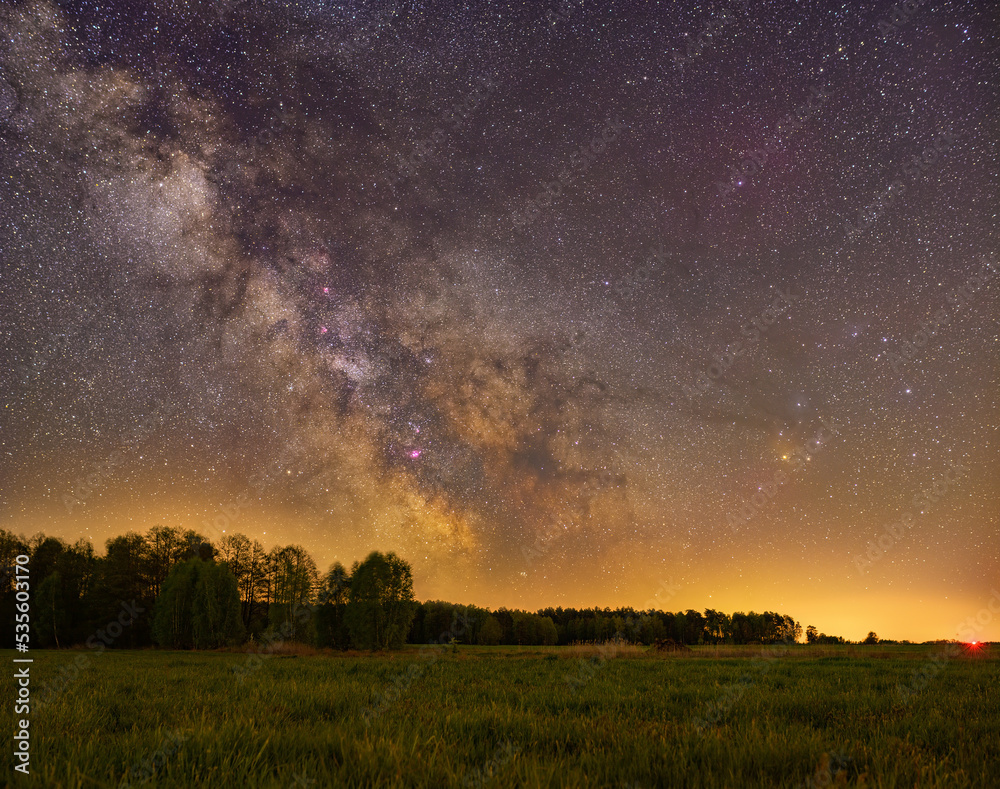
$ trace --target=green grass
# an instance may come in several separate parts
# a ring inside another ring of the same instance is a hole
[[[248,665],[245,653],[33,651],[32,688],[37,699],[43,683],[79,654],[89,655],[89,664],[63,694],[32,717],[31,778],[10,780],[12,785],[83,788],[119,786],[126,774],[166,744],[163,762],[151,780],[131,783],[153,787],[441,787],[445,786],[608,787],[710,787],[777,786],[830,786],[830,761],[846,785],[890,787],[979,787],[1000,785],[1000,660],[990,656],[950,658],[906,704],[895,690],[927,663],[932,647],[793,648],[774,660],[754,660],[760,649],[702,647],[685,654],[603,657],[593,648],[465,647],[422,655],[414,648],[387,656],[300,655],[267,657],[241,683],[232,668]],[[14,732],[12,671],[4,669],[4,730]],[[366,725],[364,711],[401,677],[398,695],[385,701]],[[12,775],[8,748],[3,780]],[[182,738],[171,753],[170,732]]]

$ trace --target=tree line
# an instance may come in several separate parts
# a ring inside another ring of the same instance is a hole
[[[214,545],[194,531],[155,525],[145,535],[132,532],[107,540],[105,555],[97,555],[87,539],[71,543],[41,534],[28,539],[0,529],[0,560],[3,568],[12,568],[17,554],[29,555],[33,647],[57,648],[81,644],[118,615],[122,603],[134,603],[141,614],[108,646],[131,649],[150,646],[203,649],[284,639],[337,649],[382,649],[445,640],[482,645],[550,645],[620,641],[650,645],[660,642],[683,644],[764,644],[799,640],[803,629],[792,617],[772,612],[727,614],[716,610],[638,611],[631,608],[547,608],[536,612],[431,601],[419,603],[414,599],[411,566],[395,554],[374,552],[348,569],[337,561],[323,574],[304,547],[292,545],[265,550],[260,542],[241,534],[225,535]],[[0,585],[0,611],[8,622],[15,618],[15,582],[8,569]],[[811,626],[805,631],[809,643],[845,643],[842,638],[820,634]],[[5,649],[13,646],[13,631],[3,630],[0,642]]]

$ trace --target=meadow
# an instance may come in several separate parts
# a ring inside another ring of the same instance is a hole
[[[939,646],[699,647],[681,653],[658,653],[638,647],[411,647],[387,655],[327,653],[298,649],[252,658],[245,652],[91,651],[33,651],[32,688],[35,698],[80,654],[88,658],[72,680],[31,716],[31,777],[12,774],[8,748],[3,776],[11,785],[89,789],[96,787],[316,787],[802,787],[825,786],[912,787],[980,787],[1000,785],[1000,655],[985,648],[976,653],[944,654]],[[14,732],[12,670],[4,671],[4,728]]]

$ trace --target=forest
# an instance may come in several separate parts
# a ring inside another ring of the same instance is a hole
[[[62,648],[82,644],[131,649],[154,646],[204,649],[289,640],[324,648],[372,650],[398,648],[404,644],[451,643],[490,645],[559,645],[616,641],[641,644],[762,644],[799,641],[804,630],[791,616],[771,612],[669,611],[616,608],[548,608],[535,612],[414,599],[410,564],[394,554],[374,552],[348,569],[336,562],[323,574],[307,551],[297,544],[265,550],[260,542],[239,534],[225,535],[214,545],[195,531],[157,525],[144,534],[130,532],[107,540],[104,555],[98,555],[87,539],[71,543],[41,534],[28,538],[0,529],[0,612],[12,622],[17,609],[16,582],[12,572],[16,556],[28,556],[32,648]],[[811,625],[804,632],[809,643],[845,643],[843,638],[821,634]],[[1,646],[13,647],[13,633],[3,632]]]

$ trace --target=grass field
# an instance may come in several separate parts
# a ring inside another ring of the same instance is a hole
[[[3,778],[13,785],[49,787],[316,787],[709,787],[777,786],[1000,787],[1000,655],[946,655],[928,646],[793,648],[782,649],[721,647],[658,656],[635,647],[615,652],[593,647],[414,649],[391,655],[275,654],[250,663],[247,653],[119,652],[32,652],[32,689],[36,699],[77,656],[87,657],[74,679],[31,717],[31,777],[12,774],[8,748]],[[4,670],[4,726],[10,738],[14,730],[12,669]]]

